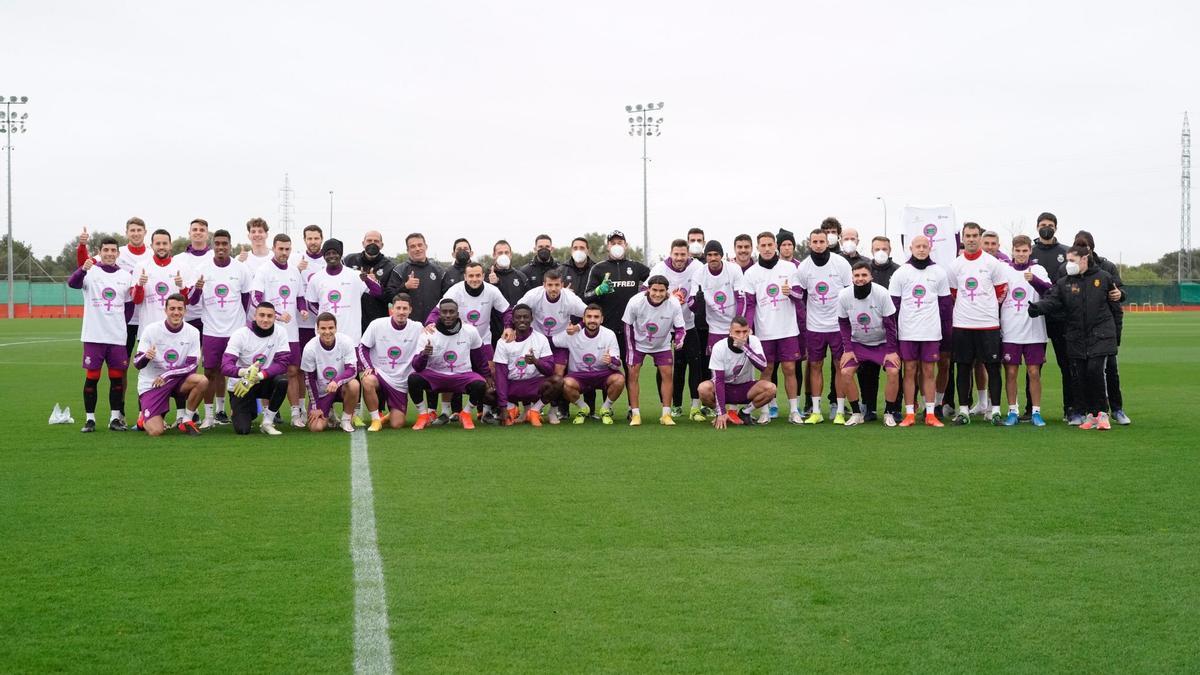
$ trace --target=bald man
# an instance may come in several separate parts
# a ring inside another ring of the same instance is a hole
[[[354,253],[344,256],[343,265],[356,270],[365,271],[372,275],[381,286],[385,285],[395,265],[395,261],[382,252],[384,244],[381,232],[370,230],[364,234],[362,242],[363,249],[361,253]],[[362,330],[365,331],[367,326],[376,319],[389,316],[389,303],[383,299],[365,294],[361,298],[362,318]]]

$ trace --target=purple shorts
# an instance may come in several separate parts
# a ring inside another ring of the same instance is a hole
[[[653,363],[656,367],[661,366],[672,366],[674,361],[674,352],[671,350],[649,353],[640,352],[635,349],[630,355],[629,361],[629,365],[642,365],[647,356],[653,357]]]
[[[312,401],[312,406],[320,409],[327,419],[331,418],[331,415],[334,403],[343,401],[342,394],[343,388],[339,388],[335,393],[322,396],[317,398]]]
[[[539,376],[531,379],[510,381],[507,394],[507,403],[533,403],[539,400],[541,396],[540,392],[545,379]]]
[[[706,353],[711,354],[712,348],[719,342],[728,338],[728,333],[723,334],[719,333],[712,333],[710,332],[707,338]]]
[[[289,350],[291,358],[290,365],[299,368],[302,360],[303,345],[304,344],[298,341],[289,342]]]
[[[220,368],[223,355],[228,344],[230,337],[221,337],[201,335],[201,344],[202,362],[205,368],[216,369]]]
[[[939,362],[940,346],[939,341],[911,341],[901,340],[899,344],[899,354],[902,360],[907,361],[921,361],[929,363]]]
[[[203,324],[202,319],[196,318],[185,322],[195,328],[203,335]]]
[[[316,336],[315,332],[315,328],[310,328],[300,327],[298,330],[298,338],[301,351],[305,345],[306,345]],[[299,359],[294,362],[299,364]]]
[[[881,367],[885,367],[884,361],[887,354],[887,348],[886,343],[874,346],[870,346],[852,342],[853,354],[853,358],[847,363],[847,367],[854,367],[866,362],[873,363]],[[892,367],[899,367],[898,363]]]
[[[808,331],[806,338],[807,355],[810,362],[824,359],[827,351],[835,361],[840,360],[843,352],[841,335],[840,331],[824,332]]]
[[[374,377],[378,384],[378,391],[381,397],[385,399],[389,410],[398,411],[406,414],[408,406],[408,395],[406,391],[402,391],[393,387],[381,377],[377,375]]]
[[[129,356],[124,345],[117,345],[89,342],[83,342],[83,348],[82,367],[86,370],[99,370],[103,364],[107,364],[108,368],[121,371],[128,370],[129,364]]]
[[[569,358],[569,350],[565,348],[552,347],[554,365],[567,365]]]
[[[466,371],[462,373],[446,374],[427,369],[416,374],[428,383],[432,391],[436,393],[451,393],[464,394],[467,386],[474,382],[485,382],[484,378],[474,371]]]
[[[171,401],[175,394],[181,394],[180,388],[187,378],[181,378],[172,386],[154,387],[139,395],[139,407],[144,420],[164,416],[168,413]]]
[[[611,375],[616,373],[616,371],[592,371],[594,372],[567,373],[566,377],[574,379],[579,384],[581,393],[598,389],[601,390],[605,389],[607,380]]]
[[[798,337],[792,336],[771,340],[761,340],[766,361],[770,363],[775,363],[790,362],[802,360],[802,356]]]
[[[1023,360],[1026,365],[1034,365],[1041,366],[1046,362],[1046,343],[1034,344],[1019,344],[1002,342],[1002,360],[1005,365],[1014,365],[1019,366]]]
[[[945,334],[939,343],[939,351],[942,353],[952,353],[953,349],[953,328],[947,330]]]
[[[750,402],[749,392],[757,381],[753,380],[752,381],[740,384],[725,384],[725,403],[728,404],[738,405],[745,404]]]

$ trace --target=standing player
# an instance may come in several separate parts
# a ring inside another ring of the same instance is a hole
[[[265,301],[256,306],[252,323],[237,329],[229,339],[222,361],[222,374],[228,378],[228,389],[234,393],[231,400],[232,422],[236,434],[245,435],[250,433],[251,423],[258,414],[258,399],[268,399],[267,409],[262,412],[261,432],[268,435],[282,435],[275,425],[279,410],[287,396],[287,382],[286,371],[291,359],[291,352],[286,332],[275,327],[276,309],[271,303]]]
[[[206,220],[197,217],[189,225],[189,243],[184,252],[177,257],[181,267],[185,283],[189,289],[198,276],[197,269],[213,257],[213,251],[209,244],[209,226]],[[200,305],[189,304],[185,316],[187,322],[204,334]]]
[[[631,410],[630,426],[640,426],[641,420],[639,405],[639,379],[641,367],[646,356],[650,356],[661,378],[660,397],[662,404],[661,425],[676,425],[670,413],[669,403],[671,399],[673,376],[673,351],[681,350],[684,337],[684,323],[680,303],[668,298],[668,280],[659,274],[648,278],[646,291],[635,296],[627,305],[623,318],[629,358],[629,372],[627,380]]]
[[[700,393],[705,402],[716,410],[717,415],[713,422],[715,429],[724,429],[729,425],[756,424],[754,416],[757,410],[765,407],[775,400],[777,388],[773,382],[755,377],[754,368],[765,369],[766,361],[760,340],[751,334],[749,324],[744,317],[736,316],[731,320],[728,336],[713,345],[710,361],[713,378],[700,384]],[[744,404],[749,404],[747,419],[742,420],[736,409]],[[728,409],[727,405],[735,405],[733,410]]]
[[[244,246],[237,257],[238,261],[245,265],[252,277],[260,268],[269,263],[273,256],[273,252],[267,243],[269,227],[264,219],[256,217],[249,220],[246,225],[250,245],[248,249]]]
[[[723,247],[719,241],[711,240],[704,246],[705,264],[697,267],[692,276],[689,300],[697,304],[703,304],[708,325],[708,333],[704,348],[711,355],[711,348],[728,336],[732,319],[745,313],[745,285],[741,270],[734,265],[725,263]]]
[[[126,224],[127,245],[120,247],[116,263],[118,267],[136,275],[150,263],[154,255],[146,241],[146,224],[140,217],[131,217]],[[136,310],[127,323],[125,345],[127,354],[133,354],[133,346],[137,336],[139,319]],[[90,257],[88,250],[89,235],[85,226],[79,240],[79,245],[77,249],[77,262],[80,267]]]
[[[440,284],[443,273],[442,267],[427,257],[427,243],[422,233],[410,233],[405,240],[408,260],[394,267],[385,288],[385,297],[392,297],[401,292],[408,294],[412,301],[412,316],[417,322],[421,320],[437,307],[443,289]]]
[[[813,230],[809,237],[810,255],[800,265],[795,274],[794,285],[799,291],[798,297],[805,303],[808,365],[812,396],[812,413],[803,421],[807,424],[817,424],[824,421],[820,406],[821,394],[824,390],[823,365],[827,349],[834,366],[843,361],[842,339],[838,326],[838,294],[852,284],[850,266],[841,255],[832,255],[828,248],[826,234],[821,230]],[[839,393],[833,424],[844,424],[845,392],[839,392],[835,379],[830,386]]]
[[[744,273],[754,264],[753,254],[754,246],[753,240],[749,234],[740,234],[735,237],[734,244],[734,261],[740,270]]]
[[[207,379],[197,372],[201,354],[200,334],[198,330],[184,322],[186,299],[182,294],[170,294],[164,301],[164,319],[141,324],[141,334],[139,338],[139,353],[135,356],[134,364],[138,369],[139,416],[137,426],[151,436],[163,435],[166,427],[165,420],[172,399],[186,399],[183,411],[177,415],[179,431],[193,436],[201,434],[192,420],[207,386]]]
[[[952,303],[948,280],[943,267],[934,264],[930,256],[931,248],[930,239],[922,234],[912,238],[910,246],[911,258],[891,276],[889,294],[898,310],[897,328],[899,343],[899,354],[904,363],[904,375],[905,415],[899,426],[908,427],[915,424],[915,405],[918,377],[925,405],[925,422],[927,426],[942,427],[943,423],[935,416],[936,396],[935,365],[940,361],[943,338],[950,333]]]
[[[384,241],[381,231],[369,230],[364,235],[362,241],[363,251],[346,255],[343,260],[343,265],[357,272],[364,272],[375,279],[376,283],[382,288],[387,283],[396,264],[394,260],[383,252]],[[361,310],[361,330],[365,330],[368,325],[375,320],[389,316],[389,301],[381,296],[377,297],[367,293],[360,296]]]
[[[306,313],[307,305],[302,292],[304,285],[302,273],[291,260],[291,238],[286,234],[280,233],[275,236],[272,245],[273,256],[270,262],[259,268],[251,284],[251,307],[265,301],[277,308],[276,325],[281,325],[287,336],[291,358],[287,371],[288,381],[288,399],[291,405],[291,422],[294,427],[303,428],[307,422],[302,405],[304,386],[299,367],[302,355],[302,345],[299,332],[300,314]],[[221,413],[217,413],[219,422]]]
[[[296,296],[297,300],[306,297],[308,282],[316,273],[324,269],[326,264],[322,253],[323,243],[323,232],[318,225],[309,225],[303,229],[303,249],[297,252],[293,261],[295,268],[300,272],[303,284]],[[306,301],[305,307],[300,308],[297,326],[299,342],[301,348],[315,337],[315,313],[308,310]],[[302,393],[303,387],[297,374],[296,394],[298,398]],[[296,354],[298,360],[300,353],[299,348]]]
[[[139,272],[135,272],[135,283],[142,291],[135,290],[134,300],[138,307],[139,340],[145,325],[161,322],[165,317],[166,298],[175,293],[180,293],[186,299],[188,292],[184,287],[183,268],[180,262],[171,255],[171,236],[166,230],[158,229],[151,236],[151,245],[153,256],[150,263],[143,266]]]
[[[674,358],[674,379],[672,385],[671,415],[676,418],[682,415],[682,402],[685,384],[689,387],[691,402],[689,417],[698,423],[708,420],[701,411],[698,388],[702,379],[702,355],[707,346],[700,341],[692,308],[691,281],[694,273],[704,265],[690,256],[688,242],[683,239],[677,239],[672,242],[668,259],[656,263],[650,272],[651,277],[662,276],[668,280],[668,292],[675,299],[679,301],[684,322],[685,336],[682,349]]]
[[[768,378],[777,363],[783,368],[785,389],[791,409],[788,420],[795,425],[803,422],[797,398],[798,387],[796,364],[801,354],[798,333],[797,313],[793,303],[792,284],[797,268],[789,263],[780,263],[776,250],[774,234],[763,232],[758,235],[759,260],[744,273],[746,318],[753,328],[754,335],[761,340],[767,365],[764,371]],[[769,422],[769,411],[763,411],[760,421]]]
[[[329,312],[322,312],[317,318],[317,338],[309,342],[304,348],[300,365],[309,389],[310,405],[308,415],[308,429],[314,432],[324,431],[329,425],[332,418],[334,403],[342,403],[341,430],[353,433],[352,412],[358,404],[360,389],[357,374],[355,351],[356,345],[349,337],[337,330],[337,318]]]
[[[572,291],[562,287],[562,275],[558,270],[552,269],[542,273],[542,287],[532,289],[523,296],[518,304],[525,304],[531,308],[535,328],[548,338],[554,353],[556,375],[560,377],[565,373],[568,354],[566,348],[559,344],[569,324],[577,323],[581,318],[587,305]],[[567,410],[556,407],[550,411],[549,420],[551,424],[557,424],[561,415],[565,415]]]
[[[847,427],[864,423],[864,416],[859,403],[855,376],[861,364],[873,363],[877,379],[879,367],[886,371],[885,402],[885,426],[895,426],[899,410],[899,370],[900,364],[896,320],[897,309],[886,288],[872,282],[870,264],[864,259],[855,263],[852,270],[853,285],[840,291],[836,302],[842,345],[842,355],[838,362],[840,373],[839,391],[850,400],[852,415],[845,423]]]
[[[418,321],[409,321],[412,307],[410,296],[401,292],[393,298],[389,317],[378,319],[370,324],[361,339],[357,350],[359,365],[363,374],[362,387],[366,404],[371,416],[370,432],[380,431],[385,423],[395,430],[405,425],[408,406],[408,384],[414,358],[423,330]],[[389,412],[385,420],[380,411],[381,398],[386,401]]]
[[[602,308],[605,326],[619,336],[624,335],[624,326],[621,320],[627,305],[640,291],[642,285],[649,276],[649,268],[639,262],[627,259],[627,244],[624,233],[615,229],[607,237],[608,258],[595,264],[590,272],[583,298],[584,302],[597,304]],[[626,341],[622,339],[618,341],[621,349],[626,350]],[[622,362],[628,364],[628,355],[622,352]]]
[[[619,342],[615,333],[603,325],[603,312],[599,305],[590,303],[584,311],[582,329],[573,331],[569,328],[563,342],[568,351],[568,366],[563,382],[563,397],[570,403],[576,404],[579,410],[573,419],[573,424],[583,424],[592,408],[583,401],[582,393],[600,389],[606,397],[599,413],[602,424],[613,425],[612,407],[625,387]]]
[[[472,406],[481,407],[487,388],[485,379],[491,375],[482,348],[482,340],[474,327],[460,321],[457,303],[447,298],[439,303],[439,318],[432,333],[422,333],[412,365],[413,373],[409,376],[408,387],[418,404],[418,414],[413,430],[421,430],[432,423],[434,416],[428,408],[438,393],[449,393],[458,397],[466,393]],[[470,412],[462,411],[457,413],[463,429],[475,429]]]
[[[221,373],[221,364],[226,345],[234,331],[245,325],[251,294],[252,278],[247,266],[230,257],[232,245],[230,233],[222,229],[213,234],[212,257],[198,265],[194,271],[196,278],[189,299],[189,306],[200,306],[200,319],[204,329],[201,337],[204,373],[210,384],[205,394],[203,429],[211,428],[217,424],[228,424],[229,419],[225,412],[225,378]]]
[[[995,426],[1002,425],[999,409],[1001,379],[999,366],[1001,340],[999,310],[1007,289],[1007,267],[981,249],[982,228],[977,223],[969,222],[962,227],[963,251],[948,267],[948,276],[951,292],[954,297],[953,334],[954,359],[956,366],[956,387],[960,399],[959,413],[953,418],[956,425],[970,424],[970,410],[963,399],[971,387],[974,361],[982,362],[987,370],[989,399],[992,403],[988,419]]]
[[[1032,248],[1030,237],[1019,235],[1013,239],[1012,250],[1014,259],[1008,275],[1008,294],[1001,307],[1002,350],[1005,372],[1005,381],[1009,405],[1008,415],[1004,422],[1006,426],[1016,425],[1020,418],[1017,398],[1019,369],[1023,360],[1026,366],[1030,391],[1031,421],[1036,426],[1045,426],[1041,413],[1041,368],[1045,361],[1047,335],[1045,318],[1029,316],[1028,306],[1040,300],[1041,294],[1051,289],[1047,270],[1029,261]]]
[[[542,286],[544,274],[552,270],[561,272],[560,263],[553,258],[553,245],[551,237],[547,234],[539,234],[535,239],[534,255],[532,260],[526,265],[521,270],[529,280],[531,287]]]
[[[541,427],[541,409],[546,402],[557,400],[562,381],[555,376],[555,366],[553,352],[546,336],[532,330],[533,316],[532,310],[526,305],[519,304],[514,307],[511,320],[514,333],[513,340],[502,340],[496,344],[493,364],[497,403],[504,425],[510,425],[518,418],[518,410],[515,404],[525,403],[527,407],[527,418],[532,427]],[[489,346],[484,339],[484,347]]]
[[[335,238],[323,242],[322,251],[326,264],[324,269],[317,272],[310,277],[307,284],[306,301],[310,312],[327,311],[337,317],[343,333],[350,337],[356,344],[361,336],[361,295],[366,292],[378,298],[384,292],[373,276],[362,270],[357,275],[342,266],[343,244]]]
[[[479,262],[467,262],[463,272],[463,279],[448,288],[444,297],[455,301],[459,308],[460,318],[478,330],[483,341],[485,360],[492,361],[495,341],[492,334],[492,326],[494,322],[504,327],[510,323],[510,305],[498,287],[484,282],[484,268]],[[494,424],[499,421],[494,416],[489,406],[485,405],[481,419],[486,422]],[[427,325],[436,322],[439,313],[435,309],[424,319]]]
[[[109,396],[110,408],[109,431],[124,431],[126,427],[124,411],[125,386],[129,359],[125,346],[127,319],[133,315],[133,279],[131,273],[117,265],[119,250],[116,238],[105,238],[100,243],[100,265],[88,257],[72,274],[66,283],[70,288],[82,289],[84,297],[84,312],[81,339],[83,346],[83,367],[85,371],[84,398],[86,418],[82,433],[92,433],[96,427],[95,414],[98,398],[98,387],[102,365],[107,367],[110,384]]]

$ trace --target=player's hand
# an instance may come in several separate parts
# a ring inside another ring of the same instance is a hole
[[[85,246],[89,243],[89,235],[86,227],[87,226],[83,227],[78,239],[78,243]]]
[[[309,317],[309,312],[306,310],[301,310],[300,313],[300,319],[303,320],[307,320]]]
[[[277,318],[281,323],[290,323],[292,316],[289,312],[284,312],[279,314]]]
[[[1031,271],[1028,270],[1024,271],[1023,276],[1026,282],[1027,282],[1031,281],[1033,277],[1033,273]]]
[[[612,292],[612,288],[610,280],[611,273],[605,273],[604,279],[602,281],[595,289],[595,294],[599,296],[607,295]]]
[[[137,286],[145,286],[148,282],[148,276],[145,269],[143,268],[140,275],[138,279]]]
[[[406,289],[413,290],[419,288],[420,284],[420,279],[416,276],[414,272],[410,270],[409,276],[404,285]]]
[[[791,292],[791,286],[786,280],[781,287],[782,294],[786,296],[790,296]]]
[[[1119,288],[1113,287],[1109,292],[1107,297],[1109,301],[1115,302],[1120,301],[1122,293]]]
[[[201,275],[194,284],[194,288],[197,290],[203,290],[205,283],[203,275]]]
[[[607,366],[611,366],[613,359],[611,355],[607,352],[602,355],[600,360],[603,365]]]
[[[567,335],[572,335],[576,334],[580,329],[580,325],[573,323],[569,323],[565,331]]]
[[[489,272],[488,277],[488,282],[494,285],[498,285],[499,278],[495,270],[495,266],[493,265]]]
[[[856,358],[852,351],[845,351],[839,361],[839,368],[846,368],[850,361]]]
[[[531,366],[533,366],[536,360],[536,358],[532,346],[529,351],[525,356],[526,363]]]
[[[739,349],[743,349],[748,342],[748,340],[741,340],[733,339],[733,346]]]
[[[364,376],[372,375],[375,373],[375,369],[370,367],[369,367],[362,370],[361,373]]]
[[[893,366],[900,369],[901,362],[898,353],[893,352],[885,354],[884,361],[885,368],[889,363]]]
[[[1037,303],[1030,303],[1028,306],[1028,313],[1030,317],[1035,317],[1042,316],[1044,313]]]
[[[428,335],[432,335],[436,330],[435,325],[431,323],[424,326],[423,328],[423,332]]]
[[[515,330],[510,327],[504,329],[501,336],[504,341],[510,343],[515,340]]]
[[[315,422],[324,418],[323,412],[318,408],[313,407],[308,412],[308,422],[310,426]]]
[[[246,245],[242,245],[241,250],[236,259],[240,262],[245,262],[248,256],[249,249]]]
[[[95,264],[93,259],[89,257],[82,265],[81,268],[86,272],[93,268]]]
[[[327,384],[325,390],[327,394],[334,394],[338,390],[339,386],[336,381],[332,381]]]
[[[722,430],[726,429],[728,425],[728,413],[724,413],[715,417],[712,423],[715,429]]]
[[[149,359],[153,360],[156,356],[156,349],[154,345],[150,345],[148,348],[143,351],[144,355]]]
[[[426,342],[425,346],[422,352],[427,358],[432,355],[433,351],[433,345],[431,341]]]
[[[373,273],[373,270],[370,268],[363,268],[360,272],[359,277],[365,282],[369,275]]]
[[[683,349],[683,341],[679,341],[674,343],[673,344],[673,348],[676,352]]]
[[[677,299],[681,305],[686,304],[686,294],[682,288],[678,288],[672,293]]]
[[[308,260],[307,256],[302,256],[297,268],[300,271],[305,271],[308,266]]]
[[[178,289],[183,289],[183,280],[181,272],[177,271],[177,273],[174,278],[174,282]]]
[[[155,387],[161,387],[165,385],[165,379],[161,376],[157,376],[152,385]]]

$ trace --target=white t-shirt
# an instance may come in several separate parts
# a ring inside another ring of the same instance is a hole
[[[693,311],[687,307],[686,301],[692,294],[692,279],[698,267],[705,266],[694,258],[689,257],[683,271],[676,271],[671,265],[669,260],[660,261],[651,268],[648,278],[657,275],[661,275],[667,278],[669,297],[674,298],[674,292],[678,289],[683,289],[685,304],[681,306],[685,330],[692,330],[695,326],[695,319]]]
[[[327,395],[325,390],[329,383],[339,379],[347,366],[354,368],[356,364],[355,341],[339,331],[335,336],[334,345],[328,349],[321,344],[319,336],[315,337],[304,346],[299,366],[302,372],[315,374],[317,390],[312,395],[319,397]]]
[[[794,280],[793,276],[798,268],[788,262],[780,261],[770,270],[756,263],[746,270],[743,276],[746,292],[754,294],[755,298],[754,334],[762,340],[773,340],[796,336],[799,332],[792,297],[784,294],[782,289],[785,284],[790,285]]]
[[[139,395],[153,388],[154,381],[160,376],[167,380],[178,374],[197,370],[201,355],[200,334],[196,328],[184,323],[179,331],[173,333],[166,325],[164,320],[142,325],[138,346],[139,351],[134,360],[140,359],[152,346],[157,354],[138,372],[138,391]]]
[[[751,335],[741,353],[734,352],[729,346],[728,338],[722,340],[713,345],[709,363],[711,371],[723,371],[726,385],[744,384],[756,379],[755,366],[747,354],[747,348],[756,354],[763,355],[763,347],[758,337]]]
[[[252,276],[261,268],[272,260],[273,254],[269,246],[266,253],[260,256],[252,251],[248,251],[245,261],[241,263],[246,266]]]
[[[391,317],[384,317],[371,321],[360,341],[361,346],[366,349],[376,375],[395,390],[408,392],[408,378],[412,371],[412,360],[418,352],[418,345],[423,332],[422,323],[410,317],[400,329],[396,328]]]
[[[731,322],[737,311],[736,294],[746,292],[746,287],[742,272],[735,264],[723,263],[721,271],[715,275],[709,270],[708,264],[701,264],[694,271],[691,278],[689,297],[702,292],[710,334],[728,334]]]
[[[806,316],[806,327],[808,331],[822,333],[838,332],[838,318],[837,299],[840,291],[852,284],[851,266],[842,256],[831,253],[826,264],[818,267],[811,256],[802,261],[796,271],[793,284],[807,291]]]
[[[666,299],[657,306],[652,305],[648,298],[648,292],[637,293],[628,303],[622,319],[625,324],[633,328],[633,348],[644,354],[654,353],[671,350],[674,328],[683,328],[684,324],[681,309],[676,297],[668,295]]]
[[[131,273],[127,270],[117,267],[113,272],[105,271],[98,263],[85,273],[82,281],[84,305],[81,342],[117,345],[124,345],[126,340],[125,303],[131,301],[131,291],[134,281]]]
[[[539,360],[554,355],[551,347],[546,337],[536,331],[532,331],[530,335],[525,340],[508,342],[503,340],[496,343],[493,363],[508,365],[508,381],[519,381],[535,379],[543,376],[534,363],[527,362],[526,358],[532,349],[535,359]]]
[[[1047,339],[1047,331],[1044,316],[1032,317],[1027,313],[1029,304],[1041,300],[1040,294],[1024,277],[1024,271],[1019,271],[1010,267],[1007,274],[1008,292],[1001,308],[1001,326],[1003,342],[1018,344],[1044,344]],[[1034,264],[1026,270],[1049,284],[1049,276],[1042,266]]]
[[[172,257],[166,266],[158,266],[153,260],[143,268],[148,278],[144,288],[144,300],[136,310],[139,326],[165,321],[165,306],[166,298],[180,291],[175,282],[176,273],[186,276],[178,257]],[[134,283],[136,284],[141,275],[141,269],[133,273]],[[143,330],[139,329],[138,337],[141,337]],[[184,286],[188,285],[185,279]],[[185,321],[187,316],[185,310]]]
[[[356,342],[361,338],[362,322],[361,296],[369,290],[357,271],[343,266],[337,274],[330,274],[328,269],[323,269],[310,276],[306,289],[306,298],[310,314],[314,312],[313,305],[316,313],[331,312],[337,319],[337,330],[349,336]]]
[[[240,294],[250,292],[252,278],[246,266],[235,259],[230,259],[224,267],[218,266],[212,257],[196,269],[196,277],[204,277],[204,287],[198,291],[193,288],[192,294],[201,293],[199,302],[202,306],[201,318],[203,322],[205,335],[220,337],[230,337],[234,330],[246,324],[246,315]]]
[[[958,256],[948,267],[947,272],[950,288],[957,289],[953,313],[953,327],[971,329],[999,328],[999,304],[995,292],[995,287],[1006,282],[1008,267],[987,252],[981,252],[977,259],[969,260],[963,255]]]
[[[233,332],[226,347],[225,354],[231,354],[236,357],[238,369],[248,367],[255,362],[259,363],[260,372],[265,370],[272,365],[280,352],[290,353],[286,332],[276,327],[272,334],[266,337],[260,337],[248,327],[242,326]],[[238,381],[238,378],[227,377],[227,390],[232,392]]]
[[[950,295],[946,273],[942,265],[931,264],[922,270],[906,263],[897,269],[890,280],[889,295],[902,299],[898,319],[898,339],[905,341],[940,341],[942,337],[941,322],[938,304],[940,298]]]
[[[211,246],[202,252],[196,253],[190,250],[186,250],[174,256],[174,260],[178,262],[183,273],[184,287],[191,288],[199,275],[199,269],[208,262],[212,260],[214,255]],[[200,305],[193,305],[188,303],[185,313],[185,321],[200,319],[202,314]]]
[[[291,264],[300,274],[303,285],[297,297],[307,297],[307,286],[309,281],[314,274],[325,269],[326,263],[323,257],[319,255],[315,258],[309,255],[305,247],[299,252],[293,254]],[[307,319],[301,318],[297,324],[297,328],[315,329],[315,318],[316,314],[309,310]],[[305,269],[301,270],[299,265],[303,262],[307,262]]]
[[[557,301],[550,301],[543,287],[535,287],[526,292],[516,304],[527,304],[532,310],[535,329],[551,339],[552,344],[556,336],[563,334],[572,316],[582,317],[587,305],[570,289],[562,289],[560,297]]]
[[[850,319],[851,341],[867,346],[877,346],[886,342],[886,331],[883,320],[896,314],[896,307],[887,289],[878,284],[871,283],[868,297],[861,300],[855,297],[853,286],[842,289],[837,298],[837,313],[839,319]]]
[[[281,328],[287,333],[289,342],[297,342],[299,338],[299,313],[296,307],[298,299],[302,297],[301,291],[303,284],[301,274],[291,262],[282,270],[273,262],[269,262],[259,268],[251,281],[250,293],[262,293],[262,300],[270,303],[275,307],[277,315],[276,322],[277,329]],[[285,323],[280,317],[287,313],[291,319]]]
[[[451,299],[457,303],[460,317],[463,321],[475,327],[485,343],[491,344],[491,316],[493,311],[503,313],[509,309],[510,305],[496,286],[485,282],[479,295],[473,297],[468,291],[465,281],[460,281],[451,286],[444,295],[442,299]],[[428,317],[419,317],[422,321]]]
[[[586,333],[586,329],[582,327],[575,334],[560,338],[563,347],[568,348],[567,374],[578,373],[612,372],[617,369],[603,363],[602,358],[607,353],[615,364],[620,364],[620,350],[616,335],[611,329],[601,326],[595,336],[589,337]]]
[[[136,284],[136,278],[140,276],[141,270],[152,264],[152,260],[153,254],[149,246],[145,246],[142,254],[136,254],[129,250],[128,244],[120,247],[117,264],[121,268],[130,272],[134,278]],[[128,323],[136,326],[139,322],[138,312],[135,307],[135,311]]]
[[[455,335],[446,335],[436,330],[432,333],[422,333],[417,346],[417,354],[423,352],[427,344],[433,344],[433,350],[426,362],[426,369],[442,374],[459,374],[472,372],[471,351],[480,348],[483,343],[478,331],[474,327],[464,323]]]

